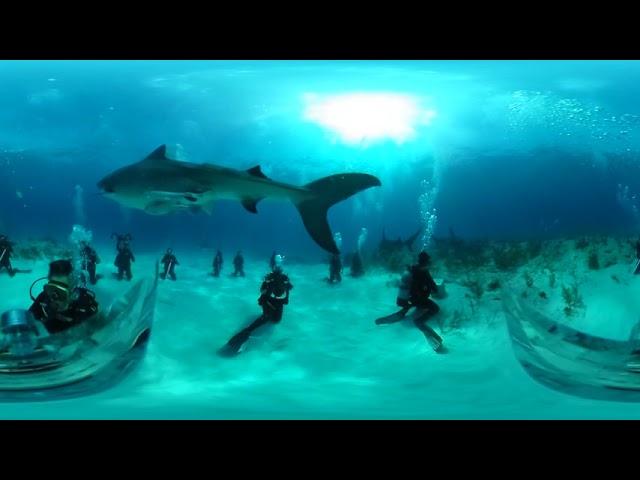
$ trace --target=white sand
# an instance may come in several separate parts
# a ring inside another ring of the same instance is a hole
[[[640,408],[633,404],[592,401],[565,395],[541,386],[528,376],[514,357],[497,292],[484,292],[472,312],[468,289],[456,283],[456,279],[434,257],[433,275],[447,279],[447,298],[438,300],[445,325],[444,342],[449,352],[436,355],[410,321],[376,327],[374,319],[395,311],[396,288],[385,285],[397,276],[372,271],[357,280],[345,275],[341,285],[328,285],[321,280],[329,273],[327,265],[284,265],[295,287],[281,323],[249,340],[246,351],[232,360],[216,356],[216,351],[228,338],[259,315],[258,291],[262,277],[267,271],[268,259],[246,257],[247,278],[229,278],[233,255],[227,254],[222,278],[210,277],[212,255],[175,252],[181,264],[176,269],[178,281],[161,281],[156,322],[145,361],[123,384],[105,393],[74,400],[41,403],[1,404],[0,418],[451,418],[455,419],[514,418],[640,418]],[[630,271],[635,252],[612,243],[599,247],[604,255],[614,255],[619,263],[597,271],[586,268],[587,249],[575,251],[570,244],[561,259],[553,263],[557,285],[552,289],[540,258],[500,279],[520,291],[528,290],[528,297],[547,313],[589,333],[615,338],[626,338],[640,311],[639,286],[640,276],[632,277]],[[14,259],[16,268],[34,268],[33,273],[11,277],[0,273],[1,310],[29,306],[28,289],[33,280],[47,273],[47,261],[31,262]],[[94,290],[104,304],[129,285],[112,277],[112,259],[105,252],[98,272],[106,275]],[[576,280],[586,303],[570,320],[564,314],[560,286]],[[152,271],[156,255],[135,250],[134,277]],[[446,331],[456,309],[465,317],[460,329]],[[534,286],[527,289],[522,272],[533,271]],[[474,273],[488,280],[497,275],[482,270]],[[537,296],[540,289],[548,293],[547,301]],[[430,324],[440,333],[436,319]],[[107,246],[98,253],[111,251]]]

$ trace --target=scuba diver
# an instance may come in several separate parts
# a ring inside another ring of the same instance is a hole
[[[89,245],[86,241],[80,241],[80,254],[82,261],[82,278],[85,283],[86,281],[84,271],[88,272],[89,276],[89,281],[92,285],[96,285],[98,277],[96,275],[96,266],[101,262],[94,248]]]
[[[440,310],[439,306],[428,297],[432,294],[438,293],[438,287],[428,269],[431,257],[424,251],[418,255],[418,263],[407,267],[407,271],[402,277],[397,297],[396,304],[401,307],[400,311],[386,317],[379,318],[374,322],[378,325],[394,323],[403,319],[411,308],[417,308],[413,315],[413,321],[416,327],[423,332],[427,341],[436,352],[443,351],[441,338],[426,322]]]
[[[30,289],[30,295],[33,302],[29,309],[34,318],[43,323],[48,333],[52,334],[64,331],[85,321],[98,313],[98,303],[95,299],[95,295],[92,291],[80,286],[73,287],[71,276],[74,269],[70,260],[57,260],[50,263],[48,277],[41,278],[33,282]],[[46,279],[48,280],[40,294],[34,299],[31,290],[37,282]]]
[[[119,237],[117,247],[118,253],[114,262],[114,266],[118,267],[117,280],[122,280],[124,274],[129,282],[132,278],[131,267],[131,263],[135,262],[135,258],[129,247],[129,243],[126,239],[121,241]]]
[[[258,328],[270,322],[275,323],[280,323],[283,313],[284,305],[289,304],[289,293],[293,288],[289,278],[282,270],[283,256],[277,255],[275,260],[275,264],[271,272],[265,276],[261,285],[258,303],[262,308],[262,315],[256,319],[253,323],[233,336],[221,350],[220,353],[224,355],[233,355],[239,353],[242,346],[249,338],[252,332]]]
[[[166,252],[161,261],[164,266],[164,272],[159,276],[164,280],[168,274],[171,279],[175,281],[176,277],[174,270],[175,266],[179,264],[178,260],[172,252],[172,248],[168,248]]]
[[[222,254],[220,250],[221,249],[218,249],[213,261],[212,265],[214,270],[213,275],[215,277],[219,277],[221,271],[223,267],[223,263],[224,263]]]
[[[10,260],[13,253],[13,243],[4,235],[0,235],[0,270],[5,267],[12,278],[16,272],[12,267]]]
[[[342,278],[341,274],[342,268],[342,264],[341,259],[339,254],[333,254],[330,259],[329,265],[330,273],[329,277],[325,277],[324,281],[325,281],[331,284],[337,283],[341,282]]]
[[[10,241],[6,235],[0,235],[0,270],[5,267],[12,278],[16,273],[30,273],[33,271],[30,269],[19,269],[13,267],[10,260],[13,254],[13,248],[14,242]]]
[[[233,277],[238,277],[236,276],[240,275],[243,277],[245,276],[244,267],[244,259],[240,251],[239,250],[233,260],[234,270]]]
[[[351,261],[350,272],[350,276],[355,278],[360,277],[364,275],[364,271],[361,257],[359,252],[357,250],[353,255]]]

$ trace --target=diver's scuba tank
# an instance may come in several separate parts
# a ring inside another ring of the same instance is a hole
[[[409,301],[411,285],[412,281],[412,275],[410,271],[405,272],[401,278],[398,290],[397,299],[402,300]]]

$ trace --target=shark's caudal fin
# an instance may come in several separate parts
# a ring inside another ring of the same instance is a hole
[[[348,198],[359,192],[374,186],[381,186],[381,181],[373,175],[357,173],[345,173],[325,177],[304,186],[314,194],[312,198],[302,201],[296,205],[308,233],[319,246],[333,254],[339,254],[339,250],[335,242],[327,220],[328,209],[335,204]]]

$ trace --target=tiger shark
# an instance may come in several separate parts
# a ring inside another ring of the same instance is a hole
[[[261,170],[259,164],[247,170],[238,170],[206,163],[196,164],[167,158],[166,145],[161,145],[144,159],[114,171],[100,180],[97,185],[103,195],[127,207],[140,210],[152,215],[167,215],[179,212],[204,212],[210,215],[215,201],[222,199],[238,200],[247,211],[257,214],[257,204],[264,199],[290,202],[297,208],[307,232],[317,245],[334,255],[340,253],[332,234],[327,218],[328,208],[362,191],[375,186],[381,186],[381,181],[373,175],[361,173],[343,173],[331,175],[301,186],[271,180]]]

